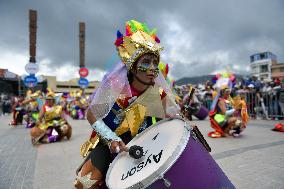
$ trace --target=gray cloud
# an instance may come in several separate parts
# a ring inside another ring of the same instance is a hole
[[[171,63],[171,75],[178,79],[182,77],[206,74],[219,70],[227,66],[239,65],[240,69],[234,69],[240,73],[247,73],[245,69],[249,63],[249,55],[261,51],[270,51],[276,54],[280,62],[284,62],[284,11],[284,2],[280,0],[264,1],[255,0],[247,1],[243,0],[239,1],[228,0],[210,1],[203,0],[199,1],[187,0],[171,1],[167,0],[153,1],[147,0],[143,1],[123,0],[117,1],[106,0],[102,1],[86,0],[67,0],[63,1],[53,0],[46,1],[32,0],[0,0],[0,23],[2,24],[0,32],[0,49],[16,53],[27,54],[28,60],[28,9],[34,9],[38,11],[37,58],[38,63],[48,58],[51,62],[51,67],[67,64],[79,65],[79,54],[78,23],[83,20],[86,24],[86,65],[90,68],[105,70],[116,53],[113,43],[117,29],[124,31],[124,21],[134,19],[145,22],[151,27],[158,27],[158,35],[166,49],[162,57],[165,62]]]

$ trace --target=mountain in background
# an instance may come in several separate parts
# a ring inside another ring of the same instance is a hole
[[[176,85],[194,84],[199,84],[203,83],[204,84],[207,80],[211,81],[212,79],[215,75],[203,75],[203,76],[187,77],[182,78],[176,81]],[[242,75],[235,74],[235,78],[236,76],[237,80],[239,80],[245,77],[246,76]]]

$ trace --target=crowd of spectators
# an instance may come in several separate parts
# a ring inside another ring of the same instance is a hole
[[[265,119],[280,119],[284,118],[284,80],[276,79],[272,81],[257,80],[254,76],[250,78],[244,78],[236,81],[235,85],[233,87],[232,92],[239,94],[246,100],[248,112],[250,117],[254,118],[261,117]],[[180,86],[175,86],[175,91],[178,96],[182,99],[187,93],[191,85],[195,90],[195,101],[202,103],[209,111],[211,108],[213,91],[215,90],[214,85],[211,81],[207,81],[207,82],[194,85],[189,84]],[[12,106],[17,98],[16,96],[4,94],[0,94],[0,115],[6,115],[12,113]]]
[[[1,94],[0,97],[0,116],[3,115],[7,115],[11,113],[12,111],[12,107],[14,96],[12,96]]]
[[[246,100],[249,115],[253,118],[276,119],[280,119],[284,118],[284,113],[283,115],[284,107],[284,80],[276,79],[272,81],[258,80],[254,77],[249,78],[245,78],[238,80],[235,84],[232,89],[232,93],[239,94]],[[205,83],[201,83],[196,85],[189,85],[176,86],[175,88],[177,95],[183,98],[184,94],[186,94],[190,86],[195,87],[195,94],[199,102],[202,103],[209,111],[211,108],[212,98],[212,94],[214,90],[214,85],[210,80]]]

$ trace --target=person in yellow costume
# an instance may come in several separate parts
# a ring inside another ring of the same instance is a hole
[[[35,124],[38,119],[39,113],[39,111],[42,105],[42,100],[41,91],[37,91],[26,97],[26,98],[22,103],[25,107],[26,105],[26,115],[25,113],[24,119],[26,122],[26,127],[28,128],[32,128]]]
[[[77,119],[85,119],[85,109],[86,111],[88,104],[87,106],[87,101],[84,95],[82,94],[83,92],[84,91],[81,90],[77,91],[74,95],[74,101],[72,103],[72,107],[71,114],[72,118]]]
[[[160,51],[163,49],[156,34],[156,30],[149,30],[146,24],[138,22],[134,20],[126,21],[126,31],[125,35],[121,34],[118,30],[115,45],[121,60],[115,67],[105,75],[99,87],[90,98],[89,108],[87,112],[87,118],[89,122],[94,130],[89,140],[84,143],[81,148],[81,155],[85,158],[77,170],[77,176],[74,184],[77,189],[88,188],[94,189],[101,188],[108,168],[113,159],[113,154],[128,150],[124,146],[136,135],[165,117],[176,115],[179,111],[173,95],[158,67],[160,60]]]
[[[215,129],[215,131],[209,132],[207,136],[214,138],[218,138],[223,137],[229,135],[235,136],[239,136],[240,132],[244,129],[248,120],[248,116],[245,101],[238,96],[236,96],[233,98],[230,96],[231,94],[233,83],[235,81],[235,77],[230,73],[225,73],[221,74],[217,74],[218,76],[217,80],[216,85],[217,90],[213,94],[214,99],[212,105],[211,110],[209,113],[211,127]]]
[[[221,89],[220,93],[220,97],[219,97],[216,109],[216,114],[214,115],[214,119],[222,129],[223,132],[228,134],[231,129],[235,124],[237,120],[238,119],[234,116],[233,115],[235,111],[232,106],[229,100],[231,91],[230,90],[229,88],[223,88],[225,89]]]
[[[30,133],[32,141],[33,144],[37,144],[39,142],[44,143],[48,143],[55,142],[59,141],[65,137],[70,140],[72,133],[72,128],[68,123],[64,117],[64,113],[62,112],[62,108],[60,105],[56,105],[55,102],[55,94],[51,91],[49,91],[46,96],[46,102],[43,106],[40,112],[38,120],[35,127],[32,128]]]
[[[243,94],[239,94],[237,90],[236,92],[233,93],[229,99],[230,103],[232,104],[232,106],[235,110],[235,111],[234,115],[240,120],[238,121],[240,126],[235,128],[234,136],[238,136],[246,127],[249,120],[249,115],[248,115],[246,102],[244,96],[241,95]]]
[[[72,118],[72,109],[74,108],[72,108],[75,97],[76,91],[70,91],[68,96],[67,97],[67,102],[66,107],[68,115],[70,115]]]

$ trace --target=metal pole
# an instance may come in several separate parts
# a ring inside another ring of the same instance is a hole
[[[80,54],[80,58],[79,67],[81,68],[85,67],[85,24],[84,22],[80,22],[79,25],[79,44]],[[84,92],[84,88],[82,87],[80,87],[82,91],[83,92]]]
[[[85,67],[85,24],[84,22],[80,22],[79,25],[79,41],[80,45],[79,43],[80,52],[79,50],[80,54],[80,62],[79,64],[80,68]]]
[[[36,40],[37,24],[37,11],[33,10],[29,10],[29,31],[30,35],[29,33],[30,43],[30,62],[32,63],[36,63]]]

